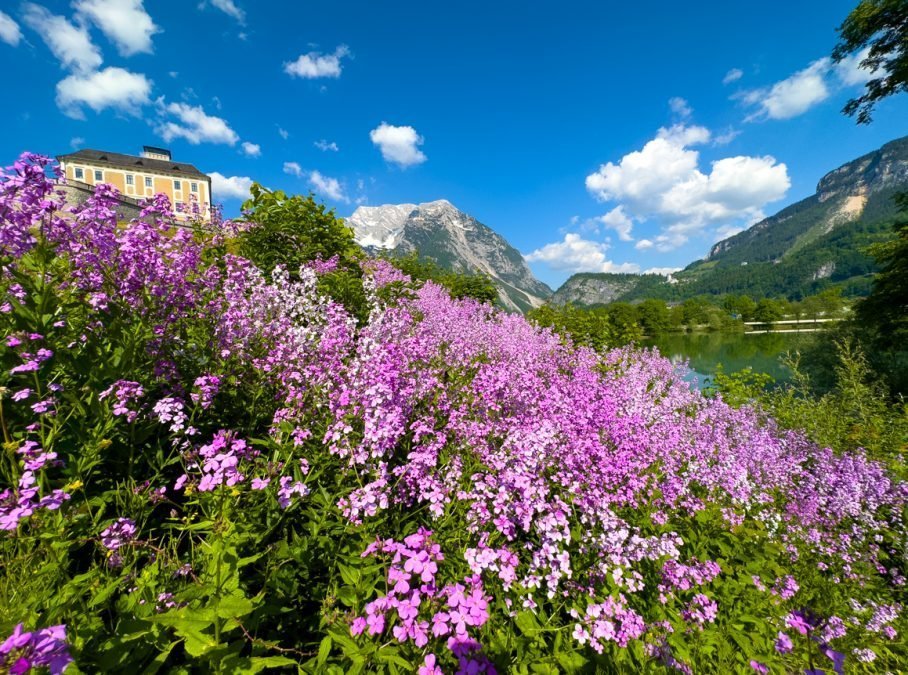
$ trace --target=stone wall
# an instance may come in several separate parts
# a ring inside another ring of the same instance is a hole
[[[76,181],[71,180],[66,183],[59,183],[56,188],[64,193],[66,204],[72,206],[78,206],[84,203],[93,193],[93,189],[90,185]],[[118,220],[128,221],[138,217],[141,211],[137,201],[133,198],[125,196],[120,196],[116,210]]]

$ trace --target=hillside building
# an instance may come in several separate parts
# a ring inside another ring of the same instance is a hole
[[[176,219],[187,220],[197,217],[205,221],[211,220],[211,179],[191,164],[173,161],[169,150],[145,145],[140,156],[89,149],[84,149],[56,157],[69,186],[91,188],[102,183],[107,183],[117,188],[126,201],[135,201],[163,193],[169,198]]]

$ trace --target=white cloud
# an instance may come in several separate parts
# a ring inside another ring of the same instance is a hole
[[[340,150],[336,142],[328,142],[327,140],[321,139],[314,143],[315,147],[316,147],[322,151],[331,151],[336,152]]]
[[[157,102],[162,119],[156,126],[156,130],[165,141],[169,142],[175,138],[183,138],[191,144],[209,143],[234,145],[239,141],[239,137],[224,119],[206,114],[201,106],[192,106],[186,103],[174,102],[166,105],[162,96]],[[177,119],[165,119],[169,115]]]
[[[741,69],[735,68],[731,68],[726,74],[723,78],[722,84],[727,85],[736,81],[740,80],[744,73]]]
[[[875,71],[862,68],[862,62],[869,56],[869,47],[844,59],[836,64],[829,57],[820,58],[789,77],[768,87],[747,91],[732,97],[741,99],[745,104],[757,108],[746,121],[762,119],[788,119],[802,114],[827,99],[835,92],[847,87],[862,86],[875,77]]]
[[[296,176],[297,177],[301,177],[303,173],[303,170],[299,163],[295,162],[285,162],[283,165],[283,172],[287,174]]]
[[[152,53],[152,35],[161,31],[144,8],[142,0],[77,0],[72,4],[78,15],[91,21],[111,40],[117,45],[119,53],[123,56],[129,56],[141,52]]]
[[[233,0],[210,0],[211,5],[237,21],[240,25],[244,25],[246,18],[245,11],[236,5]],[[203,2],[201,6],[205,6]]]
[[[636,250],[647,250],[653,247],[654,243],[649,239],[640,239],[635,245]]]
[[[561,242],[550,243],[524,256],[527,261],[544,263],[555,270],[574,273],[585,272],[639,272],[639,266],[632,263],[617,264],[607,259],[606,252],[608,248],[607,244],[584,239],[577,233],[568,233]]]
[[[861,63],[869,56],[870,48],[868,47],[855,54],[847,57],[834,65],[834,69],[839,79],[844,86],[862,86],[875,77],[876,75],[874,70],[869,70],[861,67]]]
[[[684,98],[678,97],[669,98],[669,105],[673,113],[682,118],[686,118],[690,117],[693,111],[688,102]]]
[[[82,137],[73,137],[70,141],[70,145],[73,149],[77,149],[85,145],[85,139]]]
[[[290,135],[288,131],[279,126],[277,128],[278,133],[284,140],[288,139]]]
[[[394,163],[402,167],[412,166],[426,161],[428,157],[417,147],[423,144],[424,140],[412,126],[394,126],[383,122],[370,132],[370,140],[379,148],[384,159],[389,162]]]
[[[32,3],[25,3],[23,21],[31,28],[38,33],[54,55],[65,68],[83,72],[95,70],[103,63],[100,51],[91,41],[87,28],[83,26],[77,26],[61,16],[51,14],[46,8]]]
[[[716,229],[713,241],[717,242],[730,237],[743,231],[746,228],[735,226],[723,226]]]
[[[22,34],[19,25],[8,15],[0,10],[0,40],[14,47],[18,45],[22,37]]]
[[[336,201],[350,202],[348,197],[347,197],[341,184],[337,179],[326,176],[315,170],[309,173],[309,181],[316,192]]]
[[[250,191],[253,181],[251,178],[238,176],[227,177],[218,172],[213,172],[209,174],[212,180],[212,192],[214,197],[218,199],[247,199],[250,195]]]
[[[822,58],[811,63],[808,67],[769,87],[751,91],[744,94],[743,99],[746,104],[756,106],[757,110],[747,119],[788,119],[799,115],[825,100],[831,95],[826,79],[831,67],[831,59]]]
[[[619,205],[604,215],[594,219],[603,224],[606,228],[614,230],[622,241],[633,241],[633,237],[630,235],[633,225],[633,220],[625,213],[623,205]]]
[[[325,77],[338,78],[342,71],[341,59],[350,55],[350,49],[345,45],[339,45],[332,54],[323,54],[315,51],[299,56],[295,61],[284,63],[284,71],[290,75],[306,79],[313,79]]]
[[[241,147],[244,154],[249,157],[261,157],[261,149],[260,145],[253,143],[247,141],[242,143]]]
[[[148,103],[152,83],[145,75],[131,72],[117,67],[109,67],[102,70],[83,74],[73,74],[58,83],[56,89],[56,102],[66,116],[84,120],[83,106],[86,106],[97,112],[110,108],[126,113],[138,115],[142,106]]]
[[[741,131],[730,127],[727,130],[713,137],[713,143],[718,146],[725,145],[729,143],[742,133]]]
[[[764,205],[782,198],[790,186],[787,167],[769,156],[760,157],[736,156],[713,161],[708,171],[701,170],[699,152],[689,146],[707,143],[712,137],[706,128],[677,125],[663,129],[640,150],[628,153],[617,163],[608,162],[586,178],[586,187],[599,200],[618,202],[618,206],[611,211],[613,223],[602,222],[618,232],[622,239],[630,240],[629,224],[619,214],[631,222],[654,220],[662,226],[661,234],[638,244],[638,249],[643,250],[654,246],[661,251],[671,250],[687,242],[689,237],[711,227],[752,221]]]
[[[680,271],[683,268],[675,267],[652,267],[647,269],[642,273],[647,274],[656,274],[664,276],[670,276],[676,272]]]

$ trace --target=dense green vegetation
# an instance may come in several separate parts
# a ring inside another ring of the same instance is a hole
[[[908,450],[908,400],[894,398],[871,366],[860,346],[848,339],[832,344],[832,384],[826,392],[818,395],[808,374],[801,367],[799,356],[794,354],[787,364],[794,374],[791,384],[773,388],[770,376],[747,369],[734,373],[719,372],[714,376],[712,393],[720,393],[724,400],[736,406],[756,404],[784,428],[803,431],[818,444],[842,452],[864,450],[870,456],[887,464],[893,472],[908,478],[908,466],[905,461]]]
[[[703,330],[712,331],[744,331],[744,322],[757,322],[770,323],[785,319],[811,320],[821,318],[837,318],[843,316],[847,306],[837,289],[832,288],[799,301],[769,298],[754,299],[745,295],[727,295],[719,299],[701,295],[670,306],[662,299],[650,298],[638,303],[617,302],[595,307],[581,307],[569,304],[560,306],[548,304],[528,312],[527,317],[539,325],[552,328],[563,335],[570,335],[576,343],[600,349],[638,342],[645,336],[653,337],[670,332]]]

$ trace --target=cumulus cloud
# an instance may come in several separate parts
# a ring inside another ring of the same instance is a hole
[[[244,154],[249,157],[261,157],[261,149],[260,145],[253,143],[247,141],[242,143],[241,147]]]
[[[325,139],[321,139],[314,143],[315,147],[324,152],[327,151],[338,152],[339,148],[336,142],[329,142]]]
[[[248,177],[237,176],[227,177],[218,172],[213,172],[209,174],[212,180],[212,189],[213,197],[220,199],[237,199],[244,200],[250,196],[250,189],[254,180]]]
[[[152,82],[143,75],[135,73],[116,67],[109,67],[99,71],[72,74],[58,83],[56,89],[56,101],[61,110],[68,116],[78,119],[84,119],[83,107],[89,107],[97,113],[109,108],[129,114],[138,115],[142,106],[148,103]]]
[[[239,141],[239,137],[224,119],[214,116],[208,115],[201,106],[192,106],[188,104],[179,102],[165,103],[163,97],[157,100],[159,113],[162,117],[155,129],[163,139],[168,142],[176,138],[182,138],[194,145],[204,143],[225,144],[233,146]]]
[[[0,10],[0,40],[14,47],[18,45],[22,38],[22,34],[19,25],[8,15]]]
[[[323,195],[335,201],[349,202],[350,200],[346,195],[342,185],[337,179],[323,175],[318,170],[314,170],[309,173],[309,182],[316,193]]]
[[[383,122],[370,132],[370,138],[373,144],[379,148],[383,157],[387,161],[398,165],[404,168],[426,162],[427,156],[417,147],[423,144],[424,140],[412,126],[395,126]]]
[[[23,7],[23,20],[29,27],[39,34],[50,50],[65,68],[81,72],[87,72],[97,69],[102,63],[101,53],[93,43],[85,26],[77,26],[62,16],[54,15],[45,8],[33,3],[26,3]]]
[[[722,84],[727,85],[736,81],[740,80],[743,75],[743,70],[736,68],[731,68],[726,74],[723,78]]]
[[[301,177],[303,173],[303,170],[300,164],[296,162],[285,162],[283,165],[283,172],[286,174],[292,175],[297,177]]]
[[[605,243],[584,239],[577,233],[567,233],[562,241],[547,244],[524,256],[528,262],[538,262],[543,263],[555,270],[572,273],[587,272],[639,272],[639,266],[632,263],[624,263],[618,264],[608,260],[606,254],[608,247]]]
[[[77,149],[85,145],[85,139],[82,137],[73,137],[70,141],[70,145],[73,149]]]
[[[651,249],[654,245],[653,241],[649,239],[643,239],[639,240],[635,245],[636,250],[646,250]]]
[[[290,135],[288,131],[279,126],[277,128],[278,133],[284,140],[288,139]]]
[[[690,117],[693,111],[688,102],[684,98],[678,97],[672,97],[669,101],[669,106],[674,114],[682,118],[686,118]]]
[[[144,8],[142,0],[77,0],[72,4],[78,15],[92,22],[112,41],[116,44],[120,55],[127,56],[142,52],[152,53],[152,35],[160,31]]]
[[[614,230],[618,235],[619,239],[626,241],[633,241],[633,237],[630,235],[633,225],[633,220],[625,213],[623,205],[619,205],[604,215],[594,219],[603,224],[606,228]]]
[[[662,130],[641,149],[627,154],[618,163],[608,162],[586,178],[587,190],[599,200],[619,203],[612,211],[612,229],[624,228],[626,240],[630,240],[629,222],[656,221],[662,226],[661,234],[637,245],[641,251],[654,245],[660,251],[671,250],[687,242],[691,236],[711,227],[753,220],[765,204],[782,199],[790,186],[787,167],[770,156],[755,157],[743,156],[728,157],[712,162],[708,169],[701,169],[699,152],[691,146],[707,144],[713,136],[703,127],[676,125]]]
[[[301,55],[294,61],[284,63],[284,71],[289,75],[306,79],[327,78],[339,78],[342,71],[341,59],[350,55],[350,51],[348,47],[342,44],[336,48],[332,54],[323,54],[315,51]]]
[[[239,7],[231,0],[209,0],[212,6],[234,19],[241,25],[245,25],[246,17],[245,11]]]

